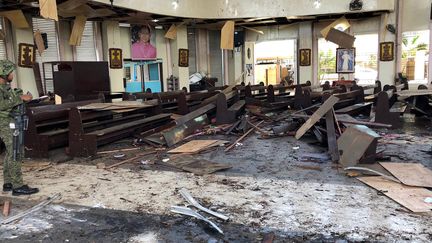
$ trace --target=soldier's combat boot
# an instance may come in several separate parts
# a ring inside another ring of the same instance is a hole
[[[39,192],[39,189],[37,188],[32,188],[27,185],[24,185],[20,187],[12,190],[12,195],[15,196],[24,195],[28,195],[33,194]]]
[[[6,183],[4,184],[3,185],[3,191],[5,192],[12,191],[13,187],[12,183]]]

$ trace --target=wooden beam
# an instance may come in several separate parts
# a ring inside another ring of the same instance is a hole
[[[332,95],[322,104],[318,110],[314,112],[312,116],[300,127],[296,133],[296,139],[300,139],[310,128],[324,116],[327,112],[333,108],[334,104],[336,104],[339,100],[340,99]]]
[[[74,21],[72,32],[70,37],[69,44],[75,46],[80,46],[81,42],[82,35],[84,31],[85,24],[87,19],[87,17],[80,15],[82,16],[76,16],[75,20]]]
[[[233,21],[226,21],[221,31],[221,41],[220,45],[221,49],[225,49],[232,50],[234,49],[234,34],[235,22]]]
[[[330,109],[326,114],[326,123],[327,137],[329,152],[333,162],[336,163],[339,161],[339,153],[338,149],[337,142],[335,127],[335,115],[333,109]]]

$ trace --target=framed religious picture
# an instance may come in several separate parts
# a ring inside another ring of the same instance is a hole
[[[35,63],[35,59],[36,49],[34,45],[32,44],[20,43],[19,45],[18,62],[18,66],[23,67],[29,68],[33,68],[33,64]]]
[[[178,66],[181,67],[188,67],[189,65],[189,54],[188,49],[179,49],[179,57]]]
[[[311,64],[311,49],[300,49],[299,52],[299,59],[300,57],[299,65],[302,66],[310,66]]]
[[[355,48],[337,48],[336,53],[336,73],[354,73],[355,71]]]
[[[113,69],[121,69],[123,68],[122,61],[123,60],[122,53],[122,49],[116,48],[110,48],[109,51],[109,57],[110,68]]]
[[[394,42],[382,42],[384,43],[380,43],[379,48],[380,46],[379,53],[380,57],[380,61],[393,61],[394,59]]]

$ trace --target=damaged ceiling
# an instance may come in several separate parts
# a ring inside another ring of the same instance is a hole
[[[141,12],[134,10],[122,8],[115,6],[110,6],[99,2],[83,0],[57,0],[58,12],[59,18],[65,20],[73,20],[78,15],[85,15],[89,21],[101,21],[108,20],[119,21],[120,23],[139,24],[149,24],[155,26],[161,26],[167,30],[171,25],[186,24],[190,28],[221,29],[227,19],[208,19],[186,18]],[[251,18],[239,18],[233,19],[236,26],[253,27],[280,25],[286,25],[306,21],[321,21],[335,19],[345,16],[348,19],[357,19],[368,18],[381,15],[384,11],[377,11],[375,12],[353,12],[342,14],[323,15],[311,16],[299,16],[281,17],[273,18],[269,17]],[[5,0],[0,2],[0,7],[3,11],[21,9],[24,13],[36,16],[40,16],[39,1],[25,0],[18,1],[10,0]]]

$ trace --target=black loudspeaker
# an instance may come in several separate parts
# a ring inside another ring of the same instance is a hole
[[[349,7],[350,11],[357,11],[362,9],[363,5],[363,1],[361,0],[352,0],[350,3]]]
[[[43,41],[45,49],[48,49],[48,44],[47,33],[41,33],[41,34]]]
[[[243,45],[244,43],[244,31],[235,31],[234,34],[234,45],[235,47],[239,47]]]

